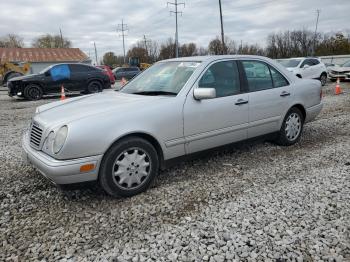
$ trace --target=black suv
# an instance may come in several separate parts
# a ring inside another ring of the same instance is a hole
[[[62,85],[66,91],[80,91],[83,93],[92,93],[101,92],[103,89],[111,87],[110,79],[106,72],[98,68],[84,64],[71,64],[59,64],[53,65],[45,69],[38,74],[27,75],[10,79],[7,84],[9,96],[19,96],[31,100],[37,100],[41,99],[43,95],[60,92]]]

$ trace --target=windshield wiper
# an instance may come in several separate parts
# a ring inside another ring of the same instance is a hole
[[[155,91],[145,91],[135,92],[131,94],[146,95],[154,96],[161,95],[172,95],[176,96],[178,94],[174,92],[164,91],[159,91],[153,90]]]

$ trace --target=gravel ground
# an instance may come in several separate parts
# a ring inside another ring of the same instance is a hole
[[[56,100],[57,96],[37,102],[17,101],[8,97],[4,89],[0,90],[0,252],[0,261],[58,260],[65,261],[270,261],[294,260],[299,261],[350,261],[350,83],[342,83],[342,87],[348,93],[337,96],[333,96],[334,82],[324,88],[324,110],[316,121],[306,125],[300,143],[290,147],[281,147],[262,141],[241,144],[224,151],[211,154],[203,158],[183,163],[161,173],[153,188],[142,194],[128,199],[115,199],[108,196],[95,186],[86,186],[64,191],[60,190],[43,178],[36,170],[21,161],[21,134],[28,124],[36,106]]]

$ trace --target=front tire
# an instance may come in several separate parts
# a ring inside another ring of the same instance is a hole
[[[297,143],[300,139],[303,128],[304,119],[303,115],[299,109],[295,107],[294,107],[289,110],[284,119],[280,130],[278,134],[278,139],[277,137],[276,143],[283,146],[289,146],[294,144]]]
[[[323,73],[322,75],[321,73],[320,79],[321,85],[324,86],[325,86],[325,85],[327,81],[327,74]]]
[[[155,178],[159,170],[159,160],[157,152],[151,143],[139,137],[129,137],[118,142],[109,149],[102,160],[99,175],[99,182],[103,189],[110,195],[118,197],[130,197],[139,194],[147,189]]]
[[[43,91],[42,89],[39,85],[35,84],[30,84],[26,86],[24,90],[24,97],[29,100],[39,100],[41,99],[43,95]]]

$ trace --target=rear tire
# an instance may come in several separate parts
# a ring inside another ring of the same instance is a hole
[[[289,110],[284,119],[280,130],[277,138],[275,141],[278,145],[287,146],[293,145],[299,141],[302,133],[303,127],[304,119],[303,115],[299,109],[295,107],[294,107]]]
[[[87,93],[90,94],[95,93],[102,92],[102,84],[98,81],[91,81],[88,85],[87,89]]]
[[[110,195],[118,197],[130,197],[138,194],[148,189],[152,182],[158,174],[159,168],[159,160],[157,152],[151,143],[139,137],[128,137],[113,145],[106,153],[101,163],[99,175],[99,182],[103,189]]]
[[[39,85],[35,84],[30,84],[26,86],[24,90],[24,94],[23,94],[26,99],[34,101],[35,100],[39,100],[41,99],[43,95],[43,91],[41,87]]]

